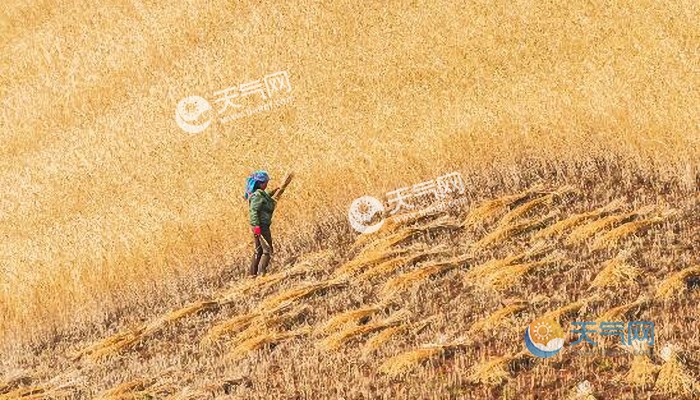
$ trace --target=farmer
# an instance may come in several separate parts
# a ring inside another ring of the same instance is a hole
[[[264,275],[273,253],[273,249],[270,228],[272,216],[276,205],[276,200],[271,197],[277,190],[267,193],[266,188],[269,181],[269,177],[266,171],[259,170],[252,173],[247,179],[245,197],[249,203],[249,219],[254,237],[254,252],[249,272],[250,276]]]

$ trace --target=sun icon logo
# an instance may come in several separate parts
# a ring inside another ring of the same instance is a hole
[[[549,341],[553,332],[553,328],[548,321],[538,321],[535,325],[533,330],[531,334],[537,341],[541,341],[545,343]]]
[[[212,123],[212,107],[207,100],[199,96],[190,96],[181,100],[176,106],[175,119],[179,127],[186,132],[193,134],[202,132]]]
[[[541,358],[548,358],[554,356],[563,348],[565,335],[563,330],[559,324],[552,319],[547,319],[543,318],[532,321],[530,325],[526,328],[525,335],[525,344],[528,350],[534,355]]]
[[[371,196],[363,196],[353,201],[348,212],[348,218],[351,225],[358,232],[367,234],[375,232],[380,229],[384,222],[382,214],[384,211],[384,207],[381,201]]]

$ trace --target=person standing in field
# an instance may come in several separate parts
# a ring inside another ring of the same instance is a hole
[[[249,205],[249,220],[253,234],[254,252],[249,271],[250,276],[264,275],[265,274],[273,253],[273,248],[270,227],[272,221],[272,217],[276,204],[276,200],[272,197],[278,189],[268,192],[266,191],[267,185],[270,179],[268,173],[262,170],[254,171],[247,179],[245,197],[248,201]]]

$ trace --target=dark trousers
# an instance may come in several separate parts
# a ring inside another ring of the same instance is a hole
[[[254,252],[249,273],[252,276],[265,274],[270,260],[273,253],[273,249],[271,233],[269,225],[261,225],[261,235],[254,235]]]

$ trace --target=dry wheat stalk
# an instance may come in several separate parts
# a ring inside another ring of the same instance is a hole
[[[628,222],[617,227],[600,236],[593,244],[593,249],[608,248],[617,245],[620,239],[630,235],[650,226],[657,223],[663,222],[664,219],[660,217],[655,217],[653,218]]]
[[[439,246],[431,250],[424,250],[426,246],[418,246],[414,251],[410,251],[408,255],[381,263],[367,270],[360,275],[357,279],[370,279],[391,273],[397,269],[408,264],[419,261],[427,257],[442,255],[446,255],[448,252],[447,248],[443,246]]]
[[[472,244],[472,251],[483,249],[498,241],[502,241],[509,237],[515,236],[544,226],[555,217],[553,212],[543,217],[534,217],[531,219],[510,224],[499,224],[493,231],[482,238],[478,241]]]
[[[507,370],[508,364],[513,360],[513,356],[504,356],[482,361],[471,368],[467,379],[472,382],[475,383],[491,386],[499,385],[509,378],[510,374]]]
[[[457,340],[449,343],[437,344],[429,344],[416,349],[403,352],[384,361],[379,368],[379,372],[387,375],[393,377],[410,371],[428,359],[436,357],[444,354],[448,351],[463,348],[468,346],[472,343],[462,340]]]
[[[307,335],[311,333],[311,328],[305,327],[292,331],[267,333],[259,332],[259,334],[242,342],[236,346],[227,354],[227,358],[233,361],[238,360],[246,356],[250,352],[264,347],[271,344],[275,344],[285,340],[301,336]]]
[[[276,273],[252,278],[246,278],[243,282],[219,295],[215,298],[221,306],[239,300],[241,296],[246,294],[253,290],[264,290],[283,280],[297,276],[304,275],[317,269],[320,262],[332,256],[333,252],[329,251],[321,251],[323,252],[314,253],[296,263],[292,267]]]
[[[457,257],[450,260],[433,263],[403,274],[396,277],[388,281],[381,290],[382,296],[386,298],[406,289],[411,286],[427,278],[458,267],[471,258],[468,254],[464,256]]]
[[[623,203],[621,199],[617,199],[602,207],[595,210],[583,213],[572,215],[545,228],[538,232],[533,236],[537,239],[542,239],[554,235],[560,235],[565,231],[577,225],[582,222],[619,209]]]
[[[557,321],[563,316],[578,311],[582,308],[586,306],[588,302],[592,301],[599,298],[595,295],[585,299],[581,299],[559,308],[546,313],[540,318],[543,319],[549,319]]]
[[[561,261],[564,257],[559,254],[557,255],[549,256],[541,260],[537,261],[506,266],[494,271],[489,275],[483,278],[483,282],[488,286],[498,290],[506,289],[514,284],[524,275],[537,268]]]
[[[291,182],[294,176],[294,172],[290,172],[285,175],[283,179],[280,187],[278,188],[273,189],[273,192],[272,197],[277,201],[279,200],[288,186]]]
[[[573,230],[569,235],[565,241],[565,243],[569,245],[578,244],[600,233],[600,232],[628,219],[648,214],[654,209],[650,206],[646,207],[643,207],[637,210],[619,215],[610,215],[590,222]]]
[[[223,335],[235,333],[248,327],[260,314],[250,313],[239,316],[223,322],[216,325],[211,328],[202,340],[202,344],[209,344],[213,343],[223,336]]]
[[[634,355],[631,363],[630,370],[625,374],[624,379],[629,385],[640,387],[645,387],[654,383],[654,375],[658,369],[647,355]]]
[[[652,302],[654,298],[647,296],[643,295],[633,302],[616,307],[608,310],[601,315],[595,322],[608,321],[617,321],[621,319],[634,308],[640,308],[649,306]]]
[[[685,292],[687,287],[686,280],[692,277],[700,276],[700,265],[690,267],[686,268],[676,273],[662,281],[656,290],[655,297],[666,301],[671,300],[674,296],[678,296]]]
[[[566,398],[569,400],[596,400],[596,398],[593,393],[594,393],[593,387],[588,380],[584,380],[571,390],[570,395]]]
[[[442,354],[444,350],[441,346],[427,346],[415,350],[407,351],[386,360],[379,368],[379,372],[391,376],[396,376],[412,369],[423,361],[437,355]]]
[[[373,322],[363,325],[350,326],[326,338],[319,343],[319,347],[328,350],[335,350],[352,339],[374,332],[399,325],[407,320],[410,315],[407,311],[401,310],[383,321]]]
[[[256,309],[259,312],[274,309],[286,303],[295,301],[302,298],[307,297],[313,294],[327,289],[339,287],[345,285],[346,281],[342,279],[332,279],[324,281],[308,283],[308,284],[289,289],[265,300],[258,305]]]
[[[232,343],[240,342],[251,338],[260,332],[267,332],[279,330],[289,331],[295,323],[301,318],[309,313],[311,309],[308,305],[302,304],[280,315],[275,315],[282,311],[292,307],[290,302],[288,307],[280,308],[267,312],[263,313],[253,320],[251,324],[244,330],[236,335]]]
[[[46,399],[49,392],[46,388],[39,386],[31,386],[29,387],[23,387],[15,389],[7,393],[0,395],[0,400],[32,399]]]
[[[363,269],[398,258],[407,253],[407,249],[385,249],[375,250],[364,253],[362,253],[353,259],[337,268],[334,274],[334,277],[348,279]]]
[[[620,257],[616,257],[604,263],[604,267],[591,284],[592,287],[602,288],[617,287],[629,285],[635,282],[640,273],[639,269],[636,267],[628,264]]]
[[[543,242],[539,242],[524,252],[519,254],[506,257],[502,259],[490,260],[483,264],[470,268],[466,273],[466,277],[469,279],[481,279],[507,266],[525,259],[530,258],[538,257],[551,249],[553,247],[547,245]]]
[[[395,327],[390,327],[381,331],[375,335],[368,339],[363,348],[363,354],[365,357],[381,347],[397,335],[405,331],[408,328],[405,326],[393,326]]]
[[[527,308],[528,302],[521,300],[517,300],[494,312],[487,317],[473,324],[469,331],[469,335],[474,335],[480,332],[493,330],[502,325],[507,318]]]
[[[654,383],[654,376],[659,368],[655,365],[653,363],[647,353],[649,349],[647,342],[637,340],[631,345],[625,345],[624,349],[633,354],[633,358],[630,366],[630,370],[624,375],[624,381],[633,386],[640,387],[646,387]]]
[[[509,225],[513,224],[516,220],[524,215],[533,209],[538,207],[542,205],[551,205],[555,195],[550,193],[532,199],[517,207],[505,214],[499,223],[499,225]]]
[[[363,249],[361,254],[370,251],[386,251],[391,248],[406,241],[416,235],[426,230],[425,228],[411,227],[405,227],[400,230],[376,241],[371,243]]]
[[[325,335],[337,330],[350,323],[354,323],[359,320],[373,315],[386,307],[386,304],[382,303],[379,304],[349,311],[335,315],[328,320],[321,326],[314,330],[316,335]]]
[[[668,395],[683,396],[687,396],[700,393],[700,387],[693,377],[681,361],[677,354],[676,349],[672,346],[668,345],[662,349],[661,356],[664,362],[660,368],[657,378],[654,385],[654,391]]]
[[[426,319],[410,324],[405,324],[388,328],[380,332],[368,340],[363,348],[363,355],[366,356],[370,354],[386,343],[400,333],[406,332],[410,332],[413,334],[418,334],[436,320],[437,316],[433,316]]]
[[[657,365],[654,365],[649,356],[650,354],[650,348],[648,342],[643,340],[633,340],[631,344],[624,344],[620,347],[633,356],[629,371],[623,376],[623,380],[628,384],[637,387],[645,387],[654,383],[654,376],[658,369]]]
[[[173,311],[148,323],[130,331],[119,333],[98,343],[79,353],[76,358],[86,355],[95,361],[111,355],[130,346],[140,340],[159,331],[168,324],[176,321],[193,314],[203,311],[218,308],[218,303],[214,301],[198,301],[190,304],[178,310]]]
[[[482,278],[506,266],[523,259],[527,255],[522,254],[511,256],[501,259],[494,260],[490,260],[485,263],[471,268],[466,272],[465,276],[470,279],[477,279]]]
[[[385,219],[383,225],[376,232],[359,235],[351,247],[351,251],[358,248],[363,247],[366,249],[379,247],[396,240],[406,234],[413,234],[420,231],[426,232],[432,228],[434,224],[444,223],[450,220],[450,225],[454,225],[461,228],[461,224],[453,221],[447,216],[438,219],[419,226],[412,227],[407,225],[415,223],[424,219],[429,219],[437,215],[443,214],[444,211],[436,207],[429,208],[398,215],[393,215]],[[393,232],[400,227],[401,231]]]
[[[580,243],[597,234],[601,231],[622,221],[630,217],[633,213],[628,213],[620,215],[611,215],[595,220],[573,230],[569,235],[565,241],[565,243],[570,245]]]
[[[507,206],[513,203],[521,200],[533,193],[532,189],[518,194],[502,196],[502,197],[495,199],[486,201],[470,211],[467,217],[463,222],[464,226],[469,226],[479,221],[486,221]]]

